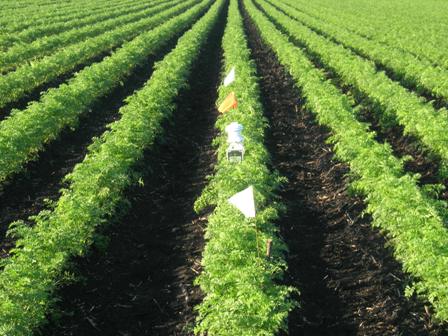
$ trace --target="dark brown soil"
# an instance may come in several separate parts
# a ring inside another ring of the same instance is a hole
[[[119,86],[108,95],[100,99],[92,105],[89,112],[82,115],[76,130],[66,129],[60,135],[57,140],[51,143],[42,151],[37,160],[28,163],[23,172],[14,176],[4,185],[0,187],[0,258],[7,257],[9,251],[14,245],[14,241],[9,238],[5,238],[5,234],[11,222],[18,220],[27,220],[29,216],[35,215],[48,206],[46,199],[53,201],[57,200],[60,195],[60,190],[63,186],[62,180],[65,175],[72,171],[75,165],[83,160],[87,152],[87,146],[92,142],[92,138],[100,136],[106,129],[108,124],[119,118],[118,110],[123,104],[123,100],[146,82],[152,73],[153,64],[165,54],[174,46],[177,39],[172,39],[158,55],[150,57],[129,76],[124,86]]]
[[[217,116],[215,105],[221,53],[220,45],[225,19],[224,14],[220,23],[212,35],[206,50],[204,50],[189,79],[190,88],[182,90],[177,100],[179,106],[174,117],[174,123],[167,125],[166,135],[156,148],[147,153],[139,167],[145,172],[144,186],[133,188],[128,194],[131,204],[126,215],[108,228],[103,234],[111,239],[105,251],[97,248],[86,258],[75,261],[82,280],[62,288],[58,294],[62,301],[56,305],[50,324],[40,331],[44,335],[191,335],[195,315],[193,307],[203,299],[199,288],[193,285],[194,278],[201,272],[200,263],[204,241],[203,232],[207,218],[193,213],[193,205],[206,183],[206,176],[212,173],[215,156],[211,144],[215,134],[214,123]]]
[[[317,125],[313,116],[303,109],[300,94],[295,88],[293,80],[278,62],[274,54],[261,41],[256,30],[246,16],[245,21],[252,51],[261,79],[261,86],[266,114],[271,124],[271,132],[268,142],[273,158],[274,167],[289,179],[280,195],[287,208],[286,214],[278,221],[282,235],[290,249],[288,257],[289,270],[286,279],[287,283],[298,288],[301,293],[299,300],[301,307],[289,315],[289,335],[296,335],[443,335],[442,329],[431,323],[430,309],[414,299],[405,299],[403,292],[408,278],[401,270],[401,265],[394,260],[391,249],[385,247],[386,241],[379,232],[371,228],[371,218],[362,215],[365,206],[360,198],[351,196],[348,192],[347,166],[335,161],[331,147],[325,142],[329,135],[328,131]]]

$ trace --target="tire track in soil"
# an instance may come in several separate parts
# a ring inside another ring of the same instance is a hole
[[[280,195],[288,210],[278,223],[283,237],[289,247],[287,283],[296,287],[302,292],[299,299],[302,307],[292,312],[289,318],[289,335],[296,335],[428,335],[442,335],[441,329],[431,323],[421,304],[414,299],[408,300],[403,295],[404,287],[409,278],[401,271],[401,266],[393,257],[391,249],[385,247],[386,241],[378,231],[371,228],[369,217],[362,217],[364,205],[360,198],[349,196],[347,189],[348,166],[333,160],[332,147],[325,143],[330,134],[328,130],[318,126],[314,118],[302,108],[303,103],[292,79],[278,62],[273,52],[262,43],[256,29],[245,14],[246,31],[261,80],[261,89],[266,113],[271,125],[268,144],[273,156],[273,166],[290,181],[283,189]]]
[[[26,164],[22,172],[14,176],[3,185],[0,185],[0,258],[8,257],[9,251],[14,245],[14,240],[4,236],[11,222],[18,220],[23,220],[32,226],[32,221],[28,221],[28,217],[38,214],[42,210],[48,207],[46,200],[56,201],[60,195],[60,189],[65,186],[62,180],[65,175],[71,172],[76,164],[82,161],[87,153],[87,148],[94,137],[99,137],[106,130],[108,124],[120,118],[118,111],[123,104],[124,99],[138,89],[149,79],[153,69],[153,64],[169,51],[175,44],[178,38],[174,38],[155,56],[150,56],[145,63],[135,69],[128,77],[124,85],[118,86],[108,95],[100,99],[92,105],[88,112],[82,115],[75,131],[68,128],[64,129],[58,138],[46,146],[37,159]]]
[[[215,153],[211,145],[216,133],[214,126],[217,115],[215,105],[220,69],[221,50],[220,46],[225,22],[225,15],[212,34],[189,78],[190,87],[181,91],[177,100],[178,108],[174,115],[174,122],[166,124],[164,140],[147,153],[139,166],[145,170],[145,185],[131,189],[128,193],[131,203],[126,215],[108,228],[104,234],[111,238],[105,251],[95,248],[89,256],[75,261],[77,273],[81,275],[81,281],[63,287],[58,294],[63,300],[56,305],[54,314],[40,335],[191,335],[196,314],[192,308],[202,300],[202,291],[192,283],[201,270],[200,265],[204,243],[203,235],[207,219],[194,213],[193,204],[206,184],[206,176],[212,173],[215,160]]]

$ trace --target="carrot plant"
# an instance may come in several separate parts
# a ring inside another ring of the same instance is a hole
[[[84,4],[77,3],[77,7],[70,10],[54,11],[47,9],[45,14],[41,13],[37,14],[36,11],[31,10],[32,14],[29,14],[23,17],[15,11],[14,15],[11,15],[7,18],[0,18],[0,41],[6,40],[14,33],[31,29],[31,27],[40,28],[43,26],[48,26],[49,22],[53,24],[68,23],[72,21],[82,20],[89,16],[98,14],[98,12],[104,12],[106,7],[109,10],[113,10],[127,6],[132,6],[138,1],[134,0],[129,0],[112,3],[109,1],[95,1],[94,3]],[[8,44],[4,45],[1,41],[0,43],[0,50],[5,50]]]
[[[377,41],[368,39],[358,34],[343,27],[343,19],[333,14],[331,16],[332,20],[339,22],[335,25],[324,21],[331,15],[326,16],[322,13],[319,13],[317,19],[300,11],[292,7],[293,1],[288,1],[284,3],[275,2],[275,6],[279,8],[295,19],[322,35],[338,42],[386,68],[408,85],[416,88],[420,91],[428,92],[435,97],[439,98],[448,103],[448,70],[439,66],[434,66],[432,62],[426,59],[421,59],[414,55],[405,51],[385,45]]]
[[[101,34],[124,25],[134,22],[149,16],[153,16],[173,6],[175,2],[167,4],[155,5],[148,4],[132,7],[128,10],[119,9],[106,14],[101,14],[91,17],[85,21],[84,26],[74,28],[65,32],[42,37],[34,40],[25,37],[29,35],[33,36],[37,35],[36,29],[31,30],[30,34],[20,37],[21,34],[15,34],[19,42],[11,46],[5,51],[0,53],[0,73],[7,72],[28,61],[37,59],[52,53],[59,48],[79,42],[91,37],[97,36]]]
[[[166,6],[165,10],[161,11],[156,15],[149,17],[118,27],[98,36],[71,45],[52,54],[37,60],[28,64],[23,64],[14,71],[8,73],[0,77],[0,107],[4,107],[7,104],[18,100],[42,85],[56,79],[60,76],[72,70],[88,61],[129,41],[146,31],[154,28],[182,12],[192,5],[191,0],[173,7]]]
[[[436,311],[436,317],[442,320],[448,321],[448,232],[444,222],[437,210],[436,206],[418,186],[416,177],[403,173],[403,161],[394,157],[389,143],[380,144],[376,141],[374,132],[370,132],[367,124],[357,121],[349,99],[327,80],[323,71],[316,68],[300,48],[296,47],[288,41],[288,37],[281,33],[254,4],[252,0],[244,0],[245,7],[257,27],[263,40],[274,50],[279,60],[291,74],[306,101],[306,107],[315,114],[319,123],[330,128],[333,134],[331,138],[337,157],[342,161],[348,163],[354,180],[352,184],[353,190],[363,195],[367,204],[366,211],[372,215],[372,225],[381,228],[387,235],[396,257],[403,265],[404,270],[413,276],[414,282],[406,290],[407,294],[417,293],[431,302]]]
[[[105,58],[102,62],[96,63],[82,70],[73,78],[66,83],[55,89],[51,89],[43,95],[40,101],[30,104],[27,109],[20,111],[16,110],[11,116],[0,123],[0,183],[12,174],[21,170],[24,163],[34,158],[44,145],[57,138],[61,131],[66,127],[75,128],[80,115],[86,112],[95,101],[108,93],[130,74],[132,70],[147,59],[150,54],[155,55],[173,38],[191,25],[205,10],[211,1],[205,0],[178,16],[170,19],[156,28],[140,35],[132,41],[124,45],[112,55]],[[178,5],[170,14],[184,10],[190,5],[194,4],[195,0]],[[162,16],[156,16],[158,21],[170,17],[162,14]]]
[[[85,254],[91,242],[96,228],[104,224],[107,219],[114,214],[117,205],[123,197],[123,192],[134,180],[136,162],[142,158],[144,150],[152,146],[156,138],[162,134],[162,122],[170,118],[175,108],[175,99],[180,89],[185,87],[193,65],[224,8],[225,0],[219,0],[213,4],[209,11],[186,33],[179,40],[176,47],[158,64],[150,80],[137,92],[127,100],[127,104],[120,109],[121,119],[111,124],[109,130],[89,148],[89,152],[83,162],[77,165],[72,173],[67,176],[69,187],[64,190],[53,211],[44,211],[35,218],[36,224],[31,230],[22,228],[18,230],[22,236],[18,241],[12,257],[6,260],[3,272],[0,273],[0,334],[11,336],[29,336],[35,328],[45,321],[45,315],[53,300],[52,296],[55,289],[60,283],[69,258]]]
[[[63,34],[72,29],[81,29],[87,25],[91,24],[95,24],[101,21],[123,16],[155,6],[157,2],[155,3],[128,3],[123,5],[113,6],[106,11],[98,12],[94,10],[88,11],[89,14],[77,19],[60,22],[47,21],[46,24],[40,25],[39,24],[33,25],[27,29],[23,29],[13,34],[2,34],[0,30],[0,45],[4,50],[9,48],[13,45],[19,43],[29,43],[40,38]]]
[[[301,0],[289,2],[295,7],[308,13],[315,13],[316,10],[334,23],[348,29],[353,33],[361,35],[369,40],[376,41],[390,48],[398,49],[408,54],[414,55],[423,60],[428,61],[437,66],[448,69],[448,49],[444,32],[447,28],[446,19],[447,8],[446,3],[438,3],[435,8],[436,1],[423,1],[407,6],[406,1],[398,1],[390,2],[384,1],[378,2],[362,1],[354,2],[345,10],[332,5],[325,6],[323,1],[315,1],[311,3]],[[392,8],[387,8],[390,4]]]
[[[367,98],[377,106],[379,106],[379,113],[382,124],[386,127],[398,123],[404,127],[404,133],[413,135],[418,138],[426,148],[441,158],[442,165],[441,174],[448,176],[448,117],[448,111],[444,108],[437,110],[430,104],[423,101],[422,98],[404,88],[398,83],[389,78],[384,72],[378,72],[373,63],[360,57],[349,50],[317,34],[298,22],[293,20],[264,1],[260,0],[259,4],[277,24],[284,28],[288,35],[294,40],[304,44],[309,52],[318,57],[324,65],[335,72],[342,82],[354,89],[355,93]]]
[[[279,237],[277,227],[273,224],[278,217],[282,205],[277,202],[275,193],[282,180],[277,173],[269,169],[269,155],[264,145],[264,135],[267,124],[263,114],[255,66],[251,60],[237,0],[231,0],[222,45],[224,56],[224,75],[234,66],[236,71],[236,80],[229,87],[220,86],[218,103],[222,101],[231,91],[235,92],[238,99],[238,107],[220,116],[215,126],[222,134],[213,141],[218,148],[218,162],[209,184],[194,205],[197,212],[208,206],[216,206],[213,212],[208,218],[208,225],[206,231],[206,244],[202,259],[203,271],[197,280],[205,294],[203,302],[198,306],[199,314],[195,330],[197,334],[218,335],[276,335],[280,329],[286,329],[286,321],[289,311],[295,306],[290,296],[292,288],[278,284],[286,267],[284,258],[285,246]],[[225,126],[235,121],[243,125],[244,144],[246,151],[243,162],[239,164],[233,164],[227,161],[226,154],[227,145],[225,131]],[[227,201],[234,194],[250,186],[254,186],[257,209],[256,218],[248,220]],[[265,246],[268,239],[273,239],[273,252],[270,258],[265,257]]]

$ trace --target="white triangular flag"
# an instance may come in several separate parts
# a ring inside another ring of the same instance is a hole
[[[232,67],[232,68],[229,73],[224,80],[224,86],[227,86],[231,84],[235,79],[235,67]]]
[[[251,186],[244,190],[232,196],[228,201],[237,208],[244,214],[246,218],[251,218],[255,217],[256,212],[255,211],[255,204],[254,200],[253,187]]]

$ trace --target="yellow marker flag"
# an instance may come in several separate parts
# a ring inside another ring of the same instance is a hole
[[[218,109],[219,112],[224,113],[234,108],[237,108],[238,104],[236,97],[234,92],[231,92],[220,105]]]

